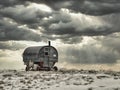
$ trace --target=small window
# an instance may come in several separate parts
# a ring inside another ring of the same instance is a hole
[[[50,49],[46,48],[45,47],[44,51],[48,51]]]
[[[56,54],[53,54],[53,57],[56,57]]]
[[[48,52],[45,52],[45,55],[48,56]]]

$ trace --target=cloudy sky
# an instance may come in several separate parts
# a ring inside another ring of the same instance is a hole
[[[22,59],[22,53],[26,47],[32,46],[45,45],[46,45],[48,40],[52,41],[52,45],[58,49],[59,55],[59,62],[62,63],[69,63],[74,64],[72,63],[83,64],[118,64],[120,59],[120,0],[0,0],[0,67],[6,67],[10,68],[15,66],[22,67],[23,64]]]

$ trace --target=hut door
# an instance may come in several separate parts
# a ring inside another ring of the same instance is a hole
[[[45,47],[44,50],[45,62],[45,66],[49,67],[49,60],[50,52],[50,48],[49,47]]]

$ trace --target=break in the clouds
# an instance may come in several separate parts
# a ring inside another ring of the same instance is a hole
[[[107,38],[105,37],[98,37],[100,38],[96,37],[93,38],[89,37],[84,37],[80,44],[74,44],[73,46],[69,45],[63,45],[62,49],[60,48],[57,49],[61,52],[62,57],[59,58],[63,61],[62,62],[65,60],[66,62],[73,63],[90,64],[94,64],[92,63],[96,64],[98,63],[100,64],[105,63],[103,64],[108,63],[117,63],[117,59],[118,61],[120,57],[119,53],[120,55],[119,41],[120,39],[118,38],[117,40],[114,36],[112,39],[112,36],[108,36]]]
[[[0,56],[5,56],[5,52],[3,51],[9,50],[14,52],[14,51],[26,48],[27,42],[45,42],[49,40],[50,40],[57,43],[59,42],[58,46],[56,46],[59,52],[59,56],[61,60],[62,61],[66,61],[72,63],[116,63],[120,58],[119,56],[120,52],[119,44],[120,38],[119,40],[120,34],[120,1],[118,0],[2,0],[4,1],[0,1],[0,50],[3,50],[0,52]],[[22,41],[26,42],[26,45],[21,42],[18,41]]]

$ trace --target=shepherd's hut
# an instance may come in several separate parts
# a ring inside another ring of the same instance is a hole
[[[58,63],[58,53],[55,47],[51,46],[50,40],[47,46],[39,46],[29,47],[24,50],[23,55],[23,61],[26,66],[26,71],[33,70],[57,70],[59,69],[55,66],[54,66],[57,61]]]

